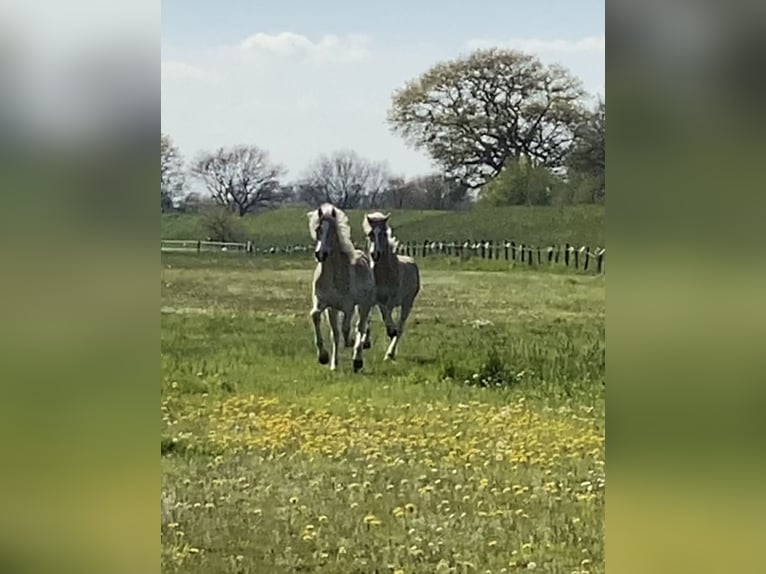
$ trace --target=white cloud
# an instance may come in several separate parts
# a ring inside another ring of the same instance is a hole
[[[185,80],[187,79],[203,81],[214,81],[214,76],[198,67],[181,61],[165,61],[161,63],[161,77],[163,81],[170,80]]]
[[[523,38],[502,40],[484,39],[479,38],[470,40],[465,44],[469,50],[484,49],[494,47],[514,49],[539,54],[605,54],[605,35],[588,37],[576,40]]]
[[[257,33],[248,37],[240,43],[240,47],[245,53],[256,54],[268,54],[286,57],[297,56],[324,62],[357,62],[365,60],[370,57],[370,38],[364,35],[352,34],[341,37],[333,34],[324,36],[317,41],[313,41],[307,37],[299,34],[288,32],[283,32],[278,34]]]
[[[275,34],[254,34],[243,40],[190,53],[162,47],[168,56],[163,66],[161,129],[170,133],[188,159],[200,151],[236,144],[256,144],[268,150],[273,159],[288,166],[290,178],[297,177],[319,154],[349,147],[370,160],[387,160],[396,171],[410,174],[421,173],[429,169],[430,161],[423,152],[407,148],[401,138],[391,134],[386,124],[386,115],[392,92],[407,80],[427,69],[439,58],[435,48],[424,45],[375,49],[371,39],[362,35],[329,35],[311,38],[292,32]],[[197,81],[214,76],[215,81]]]

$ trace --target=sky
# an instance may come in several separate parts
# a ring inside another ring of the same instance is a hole
[[[224,1],[162,0],[162,132],[169,133],[187,160],[202,152],[236,144],[253,144],[268,150],[272,160],[288,168],[287,180],[298,179],[320,154],[350,148],[369,160],[386,162],[393,173],[411,177],[434,169],[426,153],[412,149],[390,131],[385,121],[393,92],[437,63],[469,54],[474,49],[492,46],[515,48],[538,55],[544,63],[560,63],[581,79],[588,93],[605,95],[605,44],[604,1],[431,0],[388,0],[384,2],[337,0],[230,0]]]

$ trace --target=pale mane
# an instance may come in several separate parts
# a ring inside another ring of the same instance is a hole
[[[341,249],[345,254],[354,259],[356,255],[356,250],[351,240],[350,233],[350,227],[347,215],[340,209],[329,203],[325,203],[319,208],[324,216],[331,218],[332,210],[336,211],[334,219],[337,235]],[[308,213],[309,219],[309,229],[312,240],[317,241],[316,230],[318,225],[320,216],[318,210],[313,210]]]
[[[363,228],[365,235],[368,235],[372,229],[369,223],[368,219],[374,221],[385,221],[389,217],[380,212],[373,212],[368,214],[367,214],[363,221]],[[399,242],[393,234],[391,229],[386,223],[386,231],[389,243],[393,252],[396,252],[399,244]]]

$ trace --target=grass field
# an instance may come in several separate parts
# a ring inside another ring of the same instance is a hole
[[[161,440],[162,456],[162,567],[165,572],[471,573],[528,571],[559,573],[604,572],[604,277],[515,270],[499,272],[470,271],[423,265],[423,287],[395,363],[383,363],[386,336],[378,314],[372,325],[373,348],[366,351],[364,373],[353,375],[349,349],[342,351],[339,373],[317,365],[309,320],[311,261],[207,255],[165,254],[162,258]]]
[[[412,210],[392,211],[392,223],[396,235],[403,241],[423,241],[484,240],[498,241],[511,240],[521,243],[543,246],[568,243],[595,247],[605,245],[604,230],[605,207],[598,204],[560,207],[528,207],[476,208],[467,212],[423,211]],[[307,243],[308,237],[304,208],[283,208],[242,219],[244,240],[250,239],[258,245],[279,247]],[[161,222],[162,239],[206,239],[206,233],[199,216],[179,214],[163,214]],[[361,223],[364,211],[350,210],[353,239],[360,244],[362,240]]]

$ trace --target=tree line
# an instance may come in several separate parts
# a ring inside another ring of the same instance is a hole
[[[327,200],[343,208],[462,209],[477,201],[493,205],[540,205],[605,202],[605,103],[601,100],[590,107],[580,81],[561,65],[543,65],[537,57],[514,50],[490,49],[438,64],[393,93],[388,118],[390,129],[412,147],[426,152],[439,171],[412,178],[394,175],[385,163],[364,158],[351,150],[339,150],[319,156],[296,181],[286,181],[286,167],[271,160],[268,151],[256,145],[237,145],[202,153],[187,165],[169,134],[161,134],[161,210],[197,211],[211,203],[239,216],[286,204],[306,204],[313,207]],[[208,193],[206,197],[186,192],[189,176],[203,184]]]

